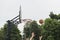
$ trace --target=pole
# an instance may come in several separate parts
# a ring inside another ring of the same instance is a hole
[[[7,32],[5,40],[11,40],[10,37],[11,39],[10,35],[12,26],[12,24],[9,19],[7,22],[8,23],[7,28]]]
[[[17,25],[16,24],[18,24],[21,23],[21,7],[20,7],[19,15],[13,18],[13,19],[7,21],[8,25],[7,25],[7,34],[6,34],[6,37],[5,40],[11,40],[10,33],[11,33],[11,29],[13,24]],[[19,21],[17,21],[18,19]],[[19,22],[19,23],[16,22]],[[16,23],[16,24],[15,24]]]

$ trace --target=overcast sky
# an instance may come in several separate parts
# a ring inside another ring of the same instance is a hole
[[[22,18],[24,18],[36,20],[48,18],[51,11],[52,11],[57,14],[60,13],[60,0],[0,0],[0,26],[1,28],[6,21],[11,19],[19,14],[19,8],[21,4],[22,10]]]

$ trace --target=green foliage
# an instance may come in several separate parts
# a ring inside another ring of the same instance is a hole
[[[21,37],[20,32],[17,27],[16,25],[12,24],[12,28],[9,30],[11,31],[10,34],[10,39],[13,40],[21,40]],[[0,40],[5,40],[5,39],[7,36],[7,31],[8,27],[7,29],[8,25],[7,27],[8,24],[3,25],[5,26],[0,30],[0,35],[3,39],[0,38]]]
[[[52,12],[50,12],[50,16],[49,14],[50,18],[45,19],[45,21],[43,25],[41,25],[42,27],[41,35],[43,36],[42,40],[60,40],[60,14],[57,15]]]
[[[25,27],[24,29],[24,33],[26,34],[24,34],[27,39],[30,35],[30,34],[29,30],[30,32],[29,27]]]
[[[31,22],[30,27],[31,34],[33,32],[39,36],[40,36],[40,30],[39,26],[36,21],[32,21],[34,22]]]
[[[45,21],[43,28],[45,31],[43,32],[43,36],[42,40],[60,40],[60,22],[56,19],[47,18]]]
[[[36,21],[31,21],[33,22],[27,22],[24,27],[25,27],[24,30],[24,32],[27,37],[31,37],[31,33],[34,32],[35,34],[34,40],[39,40],[40,32],[41,34],[40,27],[37,23]]]
[[[30,27],[29,29],[30,25],[31,22],[27,22],[24,26],[24,38],[26,38],[30,37]]]
[[[57,15],[52,12],[50,12],[50,16],[49,14],[50,18],[59,20],[60,18],[60,14]]]
[[[58,19],[58,16],[52,12],[50,12],[50,16],[49,14],[50,18],[54,19]]]
[[[60,14],[58,14],[58,18],[60,19]]]
[[[1,27],[0,32],[0,40],[4,40],[4,38],[3,29]]]

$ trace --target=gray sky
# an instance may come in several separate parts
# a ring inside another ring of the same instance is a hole
[[[60,13],[60,0],[0,0],[0,27],[2,27],[5,22],[10,19],[11,19],[19,14],[19,8],[21,4],[22,10],[22,18],[32,19],[35,20],[44,19],[49,17],[49,13],[52,11],[57,14]]]

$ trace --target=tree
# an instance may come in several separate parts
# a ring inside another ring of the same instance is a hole
[[[49,16],[51,17],[49,18],[56,19],[58,20],[59,19],[58,15],[57,15],[52,12],[51,11]]]
[[[55,19],[50,18],[53,20],[56,20],[54,24],[55,25],[54,34],[54,38],[55,40],[59,40],[60,38],[60,14],[56,15],[56,14],[53,15],[56,17],[52,17]],[[51,16],[50,15],[50,17],[51,17]]]
[[[1,28],[0,31],[0,40],[4,40],[4,35],[3,28]]]
[[[28,20],[24,26],[24,38],[25,40],[30,37],[30,23],[32,22],[29,21]]]
[[[39,40],[40,34],[41,33],[40,30],[39,26],[36,21],[32,21],[30,24],[30,36],[33,31],[35,35],[34,37],[34,40]]]
[[[9,30],[11,31],[10,34],[10,40],[21,40],[21,37],[20,32],[17,27],[16,25],[12,24],[12,28]],[[5,40],[5,39],[7,36],[7,31],[8,27],[7,29],[8,25],[7,27],[8,24],[5,24],[2,30],[4,31],[2,31],[4,38],[4,40]],[[1,36],[2,36],[2,35],[1,34]]]
[[[50,12],[50,15],[49,15],[51,19],[55,19],[59,20],[60,18],[60,14],[57,14],[59,15],[52,13],[54,12]]]
[[[60,38],[60,21],[59,21],[56,19],[47,18],[45,21],[44,26],[43,27],[45,31],[43,32],[43,36],[42,40],[59,40]]]
[[[26,33],[26,36],[27,34],[30,39],[32,33],[33,31],[35,35],[34,40],[39,40],[39,37],[41,32],[40,31],[40,27],[37,23],[36,21],[31,21],[33,22],[28,22],[25,24],[25,28],[24,32]]]

